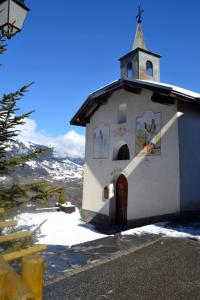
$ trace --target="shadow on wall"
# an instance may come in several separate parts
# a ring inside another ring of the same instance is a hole
[[[199,104],[192,104],[188,102],[178,102],[178,111],[182,113],[178,123],[179,127],[179,136],[180,158],[180,172],[181,176],[180,180],[181,202],[181,209],[184,213],[184,215],[189,215],[193,216],[200,217],[200,190],[199,186],[200,154],[200,139],[198,138],[200,130],[200,119]]]

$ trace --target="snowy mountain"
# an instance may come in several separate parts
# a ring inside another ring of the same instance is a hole
[[[34,180],[42,180],[66,182],[77,181],[82,181],[83,172],[83,168],[82,166],[85,161],[81,158],[60,158],[56,157],[52,148],[48,148],[46,151],[41,154],[38,158],[28,162],[24,166],[17,167],[16,171],[9,174],[13,181],[26,183],[27,182],[31,182]],[[24,143],[18,140],[17,144],[11,146],[8,152],[8,157],[23,155],[35,150],[46,148],[45,146],[32,143]]]

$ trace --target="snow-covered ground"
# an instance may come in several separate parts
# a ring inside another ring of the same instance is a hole
[[[122,232],[122,235],[139,235],[148,234],[159,235],[168,237],[181,238],[194,238],[198,240],[200,240],[200,223],[193,223],[185,225],[177,224],[172,224],[168,222],[159,222],[161,223],[157,223],[140,227],[139,227]]]
[[[75,213],[67,214],[63,212],[51,211],[42,211],[35,213],[24,213],[17,215],[15,219],[18,221],[18,227],[29,226],[31,231],[36,232],[38,244],[70,246],[79,244],[99,239],[107,236],[96,231],[92,225],[84,223],[80,218],[80,214],[78,209],[76,209]],[[176,224],[164,222],[161,222],[128,230],[120,233],[123,235],[135,235],[140,236],[146,234],[158,235],[162,236],[178,238],[194,238],[200,241],[200,223],[193,223],[185,225]]]
[[[93,226],[85,223],[81,221],[80,216],[79,210],[76,208],[76,212],[71,214],[67,214],[63,212],[52,212],[28,213],[23,213],[14,217],[18,222],[18,227],[25,226],[30,226],[31,231],[36,231],[37,236],[38,240],[37,244],[55,245],[59,245],[70,246],[94,240],[99,239],[106,236],[95,231]]]

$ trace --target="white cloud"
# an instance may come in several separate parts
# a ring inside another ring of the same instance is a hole
[[[54,147],[55,151],[55,155],[59,157],[63,157],[68,156],[74,158],[79,157],[83,158],[84,157],[85,145],[85,136],[79,134],[74,131],[70,131],[63,135],[58,136],[54,137],[49,136],[45,133],[37,129],[37,124],[34,120],[30,119],[26,119],[26,124],[18,127],[20,131],[19,138],[23,143],[27,144],[30,142],[43,145],[50,146]]]

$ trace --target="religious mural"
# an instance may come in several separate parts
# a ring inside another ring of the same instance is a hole
[[[93,136],[93,140],[94,150],[93,157],[96,158],[108,158],[109,156],[109,142],[110,128],[109,126],[102,123],[99,126],[94,129]]]
[[[152,156],[160,155],[161,153],[161,113],[155,113],[152,111],[146,111],[142,116],[137,118],[136,125],[136,155],[154,155]]]

